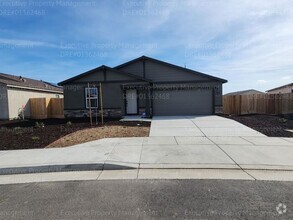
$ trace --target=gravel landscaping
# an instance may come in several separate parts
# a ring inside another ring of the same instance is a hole
[[[293,120],[289,120],[284,118],[280,116],[266,115],[250,115],[236,116],[220,115],[220,116],[235,120],[245,125],[266,135],[270,137],[293,137],[293,132],[287,131],[288,130],[293,130]]]
[[[105,120],[105,124],[103,126],[99,124],[91,127],[88,119],[84,118],[78,119],[57,119],[35,120],[31,120],[21,121],[17,120],[9,121],[0,121],[0,150],[6,150],[27,149],[51,147],[63,147],[108,137],[143,137],[149,135],[149,131],[150,123],[145,122],[141,123],[135,122],[121,122],[118,120]]]

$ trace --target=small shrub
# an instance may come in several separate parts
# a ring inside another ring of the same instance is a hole
[[[5,127],[0,127],[0,132],[6,132],[8,129]]]
[[[17,134],[18,135],[23,133],[23,129],[20,127],[15,127],[14,130],[15,134]]]
[[[286,123],[288,120],[284,118],[280,118],[279,121],[281,123]]]
[[[70,121],[69,120],[66,124],[67,127],[71,127],[72,126],[72,122]]]
[[[46,125],[42,122],[36,122],[35,125],[36,128],[44,128],[45,126]]]
[[[34,136],[30,138],[34,141],[36,141],[40,140],[40,137],[36,136]]]

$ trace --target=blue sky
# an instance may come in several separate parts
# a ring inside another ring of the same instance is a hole
[[[228,92],[253,88],[264,91],[274,87],[293,82],[293,1],[287,0],[238,0],[162,0],[158,1],[150,0],[77,0],[39,0],[0,0],[0,72],[24,76],[57,83],[75,75],[104,64],[112,67],[143,55],[155,58],[226,79],[230,82],[224,85],[224,92]]]

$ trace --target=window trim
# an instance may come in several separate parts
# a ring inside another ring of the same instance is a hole
[[[97,106],[95,107],[91,106],[92,109],[96,109],[99,108],[99,91],[97,87],[93,87],[87,88],[86,86],[85,91],[85,101],[86,109],[89,109],[88,102],[88,100],[97,100]],[[88,93],[89,89],[91,92],[91,90],[95,90],[97,95],[93,97],[88,97]]]

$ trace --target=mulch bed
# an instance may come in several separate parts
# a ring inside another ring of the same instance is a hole
[[[57,119],[35,120],[31,120],[21,121],[17,120],[9,121],[0,121],[0,150],[30,149],[35,148],[44,148],[50,144],[67,135],[78,131],[90,128],[89,119],[85,118],[79,118],[75,119]],[[138,126],[136,122],[120,122],[118,119],[116,120],[111,119],[111,120],[106,119],[104,126],[100,124],[92,126],[93,128],[104,127],[115,127],[119,126],[128,127],[150,127],[150,123],[144,122]],[[37,122],[38,126],[35,126]]]
[[[236,116],[220,115],[220,116],[232,119],[241,123],[268,136],[271,137],[293,137],[293,133],[285,130],[293,130],[293,120],[289,120],[282,117],[283,116],[263,115],[252,115]]]

